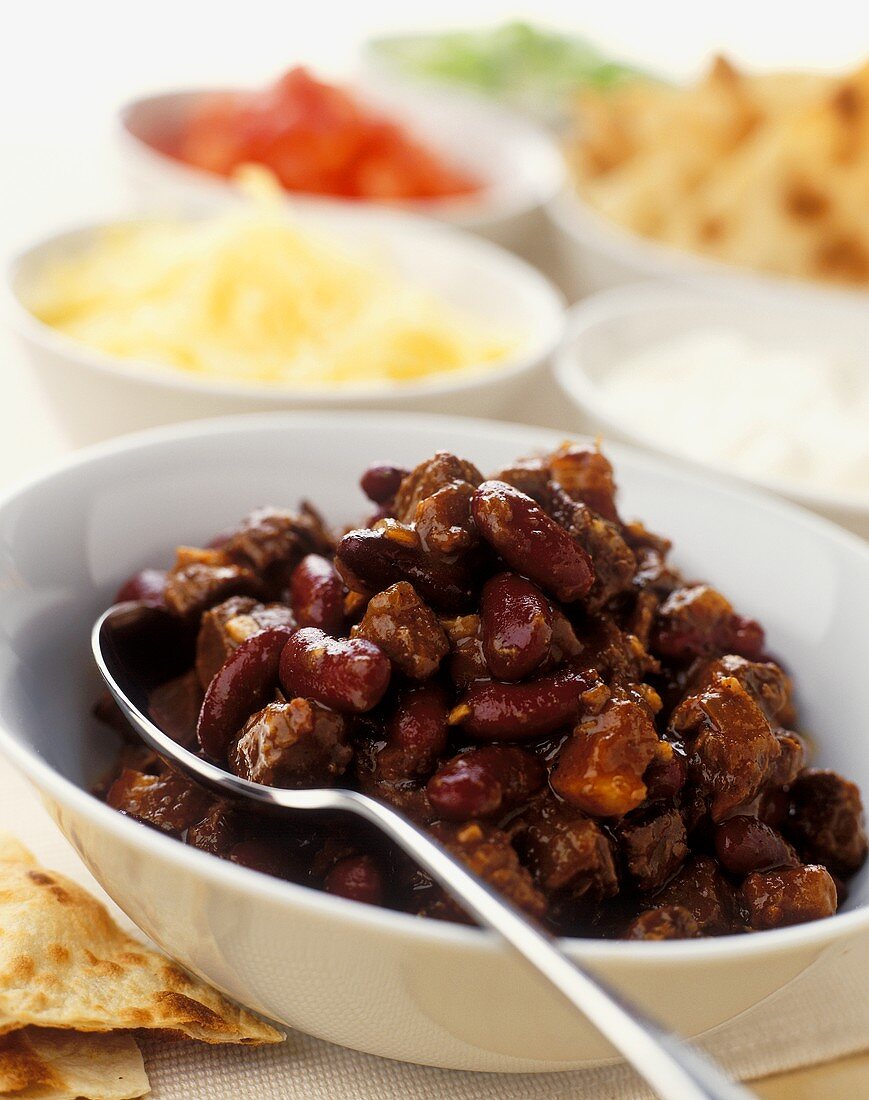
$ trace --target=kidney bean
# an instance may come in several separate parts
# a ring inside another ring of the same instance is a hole
[[[526,678],[540,666],[548,655],[552,636],[552,610],[547,600],[536,586],[524,578],[512,573],[502,573],[488,580],[483,589],[481,599],[481,624],[483,649],[487,664],[493,676],[500,680],[515,681]]]
[[[539,759],[527,751],[515,746],[487,745],[464,752],[443,764],[427,783],[427,792],[433,808],[442,818],[459,821],[499,814],[523,803],[545,783],[546,771]]]
[[[119,589],[115,597],[115,602],[139,601],[154,606],[165,607],[165,591],[167,576],[167,572],[163,570],[147,568],[140,571],[127,579]]]
[[[205,694],[197,725],[197,737],[202,750],[214,760],[225,761],[227,749],[251,714],[261,709],[272,696],[277,682],[281,654],[293,632],[289,626],[276,626],[252,636],[238,646],[214,676]]]
[[[363,854],[348,856],[338,861],[327,875],[324,885],[325,890],[331,894],[352,900],[375,905],[382,904],[384,893],[383,877],[379,868],[370,855]]]
[[[448,737],[448,716],[449,710],[446,693],[439,683],[432,681],[421,686],[403,691],[386,728],[387,741],[377,758],[377,770],[379,778],[392,782],[425,776],[431,773],[446,745]]]
[[[345,587],[341,578],[334,566],[328,559],[316,554],[309,554],[301,560],[292,573],[290,583],[290,602],[299,627],[317,627],[332,635],[340,634],[344,625],[344,605]]]
[[[386,464],[374,464],[365,471],[360,480],[360,486],[367,497],[375,504],[382,505],[392,500],[397,492],[402,480],[410,473],[406,469]]]
[[[793,849],[777,831],[755,818],[744,815],[738,815],[721,822],[715,827],[714,838],[715,850],[720,863],[731,874],[742,877],[756,871],[765,871],[775,867],[794,866],[799,862]]]
[[[340,712],[361,713],[371,709],[379,702],[388,687],[391,671],[390,661],[377,646],[364,638],[334,639],[315,627],[298,629],[289,639],[280,659],[280,680],[288,696],[308,698]]]
[[[450,725],[459,725],[472,736],[481,740],[524,740],[543,736],[569,723],[579,715],[583,704],[583,695],[599,681],[594,671],[567,668],[520,684],[492,682],[481,682],[471,685],[449,716]]]
[[[563,602],[572,602],[587,594],[594,581],[594,569],[589,555],[532,499],[505,482],[486,481],[476,490],[472,502],[473,517],[480,532],[512,569],[528,577]]]
[[[336,565],[350,588],[378,592],[402,580],[410,582],[424,602],[440,611],[458,613],[468,607],[474,591],[473,581],[468,568],[458,561],[451,562],[425,551],[412,529],[386,526],[371,530],[355,530],[344,536],[338,546]]]

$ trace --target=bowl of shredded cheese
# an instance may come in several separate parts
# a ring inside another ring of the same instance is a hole
[[[493,245],[455,229],[403,214],[352,210],[326,202],[295,211],[261,199],[209,217],[125,222],[74,229],[35,245],[12,261],[10,284],[17,327],[38,374],[75,442],[94,440],[138,427],[230,412],[318,406],[383,407],[510,416],[559,341],[564,320],[559,292],[527,264]]]
[[[746,300],[657,281],[610,289],[589,297],[569,312],[565,340],[554,364],[557,382],[579,412],[580,426],[755,483],[790,497],[869,538],[869,319],[841,305],[815,303],[810,307],[779,297],[760,295]]]

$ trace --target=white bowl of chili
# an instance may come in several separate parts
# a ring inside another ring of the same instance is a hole
[[[524,1072],[572,1069],[612,1055],[594,1029],[558,1002],[494,938],[477,930],[346,900],[226,862],[119,814],[87,792],[111,761],[115,742],[88,717],[99,684],[89,656],[89,627],[123,578],[142,565],[166,560],[177,543],[201,544],[253,504],[292,502],[301,495],[324,504],[328,520],[345,524],[366,511],[355,483],[360,471],[378,458],[406,466],[446,448],[490,471],[534,450],[558,446],[560,437],[536,428],[449,418],[307,412],[234,418],[164,428],[87,450],[8,493],[0,503],[0,538],[5,549],[0,568],[0,747],[36,785],[60,827],[109,895],[168,953],[233,996],[285,1024],[342,1045],[396,1059],[462,1069]],[[770,649],[786,660],[798,686],[801,715],[817,746],[817,761],[869,787],[869,761],[864,738],[865,609],[869,604],[869,546],[815,516],[763,494],[622,447],[612,447],[624,516],[638,515],[675,540],[674,561],[690,576],[706,576],[767,627]],[[569,939],[565,948],[686,1036],[719,1029],[709,1041],[726,1045],[731,1021],[791,984],[809,965],[850,953],[856,968],[869,936],[869,879],[864,868],[841,912],[827,919],[756,934],[660,943]]]

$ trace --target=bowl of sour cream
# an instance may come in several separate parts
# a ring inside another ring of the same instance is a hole
[[[869,538],[869,314],[833,303],[811,305],[776,295],[726,296],[684,286],[655,282],[621,287],[592,296],[570,310],[565,339],[554,365],[559,386],[581,413],[581,426],[762,485],[822,513]]]

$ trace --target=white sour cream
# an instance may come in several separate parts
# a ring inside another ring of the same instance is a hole
[[[869,497],[869,346],[865,356],[771,347],[730,330],[700,329],[654,345],[614,363],[597,383],[615,421],[665,448],[752,478],[770,478],[816,491]]]

